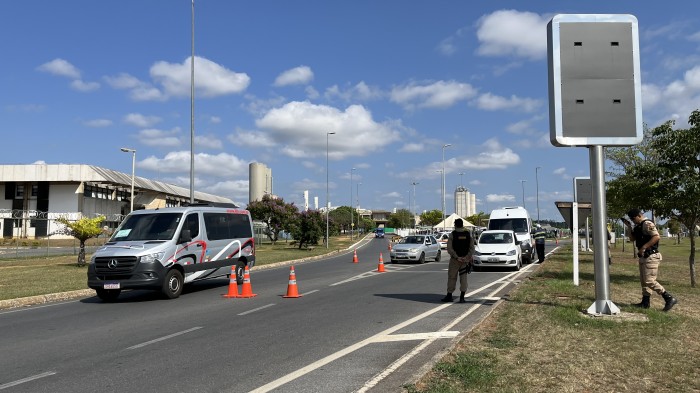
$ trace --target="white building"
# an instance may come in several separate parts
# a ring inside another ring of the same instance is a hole
[[[476,194],[470,193],[468,189],[459,185],[456,189],[454,194],[455,212],[458,216],[463,217],[468,217],[472,215],[477,214],[476,207]]]
[[[59,228],[52,220],[61,217],[77,220],[84,217],[106,216],[105,225],[115,227],[130,210],[132,176],[128,174],[90,165],[57,165],[33,164],[31,165],[0,165],[0,195],[5,195],[0,201],[0,229],[4,237],[17,237],[26,238],[45,237]],[[190,189],[140,177],[134,177],[134,210],[185,205],[190,202]],[[239,207],[230,199],[195,191],[194,196],[195,202],[204,202],[222,206]]]
[[[249,203],[255,201],[261,201],[264,195],[267,194],[273,195],[273,179],[271,170],[265,164],[254,162],[249,165]]]

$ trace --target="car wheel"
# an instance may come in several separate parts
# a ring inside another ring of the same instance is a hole
[[[425,254],[423,253],[422,252],[418,260],[418,263],[421,264],[425,263]]]
[[[522,263],[522,258],[521,258],[517,260],[516,265],[514,269],[515,271],[519,271],[521,269]]]
[[[184,281],[182,273],[176,269],[171,269],[166,275],[163,283],[162,292],[167,298],[172,299],[179,297],[182,291]]]
[[[111,302],[116,301],[120,294],[121,290],[122,289],[96,289],[96,293],[99,298],[103,301],[106,302]]]
[[[435,261],[438,262],[441,260],[441,250],[438,250],[436,256]]]

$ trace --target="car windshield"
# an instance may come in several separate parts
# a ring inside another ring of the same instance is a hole
[[[511,234],[507,233],[487,234],[482,234],[479,240],[479,243],[484,244],[499,244],[512,243],[512,238]]]
[[[518,233],[523,232],[528,232],[527,226],[527,219],[523,218],[510,218],[508,219],[493,219],[489,220],[489,230],[511,230]]]
[[[154,214],[142,214],[130,215],[115,232],[109,241],[136,241],[159,240],[168,240],[172,239],[180,222],[182,217],[182,213],[158,213]]]
[[[407,238],[406,236],[404,243],[413,244],[422,244],[424,241],[424,237],[422,236],[408,236]]]

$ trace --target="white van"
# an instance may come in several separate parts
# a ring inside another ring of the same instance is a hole
[[[98,297],[105,301],[115,301],[123,289],[153,289],[162,291],[168,298],[176,298],[181,294],[184,283],[231,275],[232,266],[236,266],[236,279],[242,284],[245,266],[252,268],[255,263],[255,249],[252,222],[249,211],[242,209],[191,205],[182,207],[135,211],[128,215],[104,246],[98,249],[92,257],[88,269],[88,286],[96,291]]]
[[[489,218],[488,230],[511,230],[515,232],[517,240],[521,242],[520,245],[522,252],[522,258],[525,263],[531,263],[534,257],[535,249],[531,236],[532,228],[532,222],[529,214],[524,207],[515,206],[517,207],[505,207],[493,210]]]

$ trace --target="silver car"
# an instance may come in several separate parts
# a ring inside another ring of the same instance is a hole
[[[390,254],[391,262],[395,263],[403,261],[412,261],[420,263],[424,263],[428,259],[436,261],[440,261],[441,257],[441,252],[440,245],[436,238],[432,235],[410,235],[403,238],[396,244],[392,248]]]

